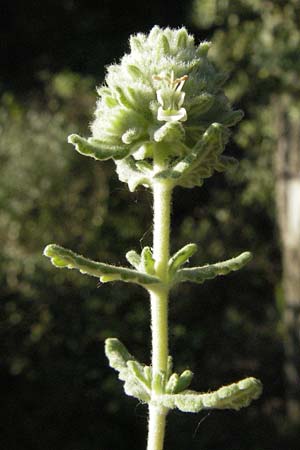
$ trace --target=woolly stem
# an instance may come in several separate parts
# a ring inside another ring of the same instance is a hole
[[[154,209],[153,252],[155,263],[156,274],[161,280],[160,285],[155,288],[149,288],[151,304],[152,353],[152,373],[154,379],[156,374],[167,371],[168,353],[168,304],[169,288],[167,284],[168,278],[169,245],[170,237],[170,223],[171,203],[172,187],[169,183],[164,181],[153,184]],[[149,404],[149,411],[148,442],[147,450],[162,450],[164,439],[167,409]],[[153,385],[152,390],[152,399],[154,400],[156,395],[155,388]]]

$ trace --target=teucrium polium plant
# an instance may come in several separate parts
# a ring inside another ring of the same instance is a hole
[[[198,412],[204,409],[239,409],[246,406],[260,395],[262,389],[260,381],[250,377],[208,393],[201,393],[188,389],[193,375],[191,371],[186,370],[180,374],[172,371],[172,360],[168,352],[168,299],[170,290],[179,282],[194,282],[200,284],[209,279],[240,269],[251,259],[250,253],[246,252],[229,260],[199,267],[182,268],[197,250],[197,244],[189,243],[170,257],[169,250],[171,198],[173,189],[177,186],[188,188],[199,186],[216,171],[224,171],[236,164],[235,159],[222,155],[230,134],[229,128],[238,122],[243,116],[241,111],[233,111],[221,88],[227,77],[223,73],[217,72],[208,59],[209,41],[195,45],[194,38],[184,29],[162,29],[156,25],[148,35],[138,34],[130,38],[130,53],[124,56],[120,63],[108,67],[105,83],[98,89],[99,97],[91,130],[93,135],[87,139],[74,134],[68,138],[79,153],[100,160],[114,159],[119,180],[128,184],[129,190],[133,191],[140,185],[152,190],[154,210],[153,248],[145,247],[139,255],[134,249],[127,252],[126,257],[131,267],[120,267],[90,260],[58,245],[48,245],[44,252],[56,267],[73,269],[98,278],[103,282],[121,281],[139,284],[149,292],[151,305],[152,361],[150,366],[138,362],[117,338],[106,339],[105,349],[110,365],[118,372],[126,393],[149,405],[149,419],[148,450],[162,450],[166,416],[169,410],[176,408],[184,412]]]

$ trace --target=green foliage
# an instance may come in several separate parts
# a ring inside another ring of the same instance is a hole
[[[245,252],[240,255],[236,257],[229,260],[213,264],[200,267],[188,268],[182,269],[177,272],[174,278],[174,283],[189,281],[195,282],[200,284],[208,279],[212,279],[219,275],[225,275],[229,273],[240,269],[252,259],[252,256],[250,252]]]
[[[155,284],[159,282],[158,278],[148,275],[146,269],[144,273],[132,270],[127,268],[119,267],[93,261],[60,246],[53,244],[47,246],[44,251],[44,255],[50,258],[53,265],[59,268],[65,267],[69,269],[78,269],[83,274],[87,274],[99,278],[101,282],[105,282],[121,280],[121,281],[137,283],[142,285]]]
[[[252,400],[256,399],[261,395],[262,389],[261,381],[251,377],[221,388],[214,392],[204,394],[193,391],[185,390],[189,385],[193,376],[191,371],[185,370],[179,377],[177,373],[170,374],[168,378],[166,373],[163,372],[152,374],[151,367],[140,364],[128,351],[125,347],[118,339],[112,338],[106,340],[105,347],[105,352],[111,367],[119,372],[119,379],[125,382],[124,387],[126,394],[138,398],[140,401],[160,406],[162,405],[171,409],[177,408],[184,412],[198,412],[204,409],[238,409],[249,406]]]

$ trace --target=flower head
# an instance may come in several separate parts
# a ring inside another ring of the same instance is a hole
[[[232,111],[229,103],[221,88],[227,76],[222,73],[217,72],[206,56],[211,45],[205,41],[196,46],[193,38],[185,28],[178,29],[162,28],[155,26],[148,35],[140,33],[130,38],[130,52],[124,55],[119,64],[108,66],[105,82],[98,90],[99,95],[94,120],[91,127],[92,137],[86,141],[74,135],[69,139],[79,151],[99,159],[113,158],[115,161],[130,157],[134,160],[152,159],[156,148],[160,148],[171,163],[177,158],[188,156],[212,124],[218,124],[224,128],[235,124],[241,117],[241,111]]]

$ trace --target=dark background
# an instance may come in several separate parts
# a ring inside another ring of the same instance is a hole
[[[192,1],[134,2],[66,0],[39,1],[27,0],[1,3],[1,87],[0,219],[1,359],[0,363],[2,427],[0,448],[11,450],[74,450],[145,449],[147,409],[134,399],[125,397],[116,375],[108,366],[103,351],[104,338],[119,337],[140,360],[149,363],[150,342],[148,300],[144,292],[137,287],[115,283],[101,286],[94,280],[69,271],[56,271],[41,254],[45,244],[56,242],[98,260],[124,264],[124,255],[131,247],[137,250],[151,242],[151,195],[140,188],[135,194],[128,193],[127,186],[117,180],[110,162],[98,163],[76,154],[66,142],[67,135],[74,131],[87,135],[95,103],[95,86],[103,82],[106,65],[117,61],[127,49],[127,40],[131,33],[149,31],[154,24],[177,27],[185,24],[198,40],[211,37],[217,28],[214,24],[201,30],[193,18]],[[279,240],[275,219],[272,182],[257,186],[254,179],[256,155],[249,153],[241,141],[232,139],[228,153],[248,161],[248,173],[243,165],[234,174],[214,176],[201,189],[175,190],[172,236],[172,251],[189,242],[199,242],[200,251],[194,259],[195,264],[225,259],[248,249],[255,254],[254,260],[240,272],[208,282],[203,287],[186,284],[174,291],[170,304],[170,346],[177,372],[188,367],[196,373],[192,388],[205,391],[247,376],[256,376],[264,382],[263,397],[241,412],[226,411],[194,414],[170,413],[165,448],[253,450],[296,449],[300,434],[285,419],[284,399],[281,273]],[[248,111],[254,92],[266,92],[260,85],[252,85],[250,92],[236,100],[236,106]],[[267,162],[263,169],[264,180],[273,178]],[[240,9],[251,20],[250,11]],[[232,80],[237,69],[232,66]]]

